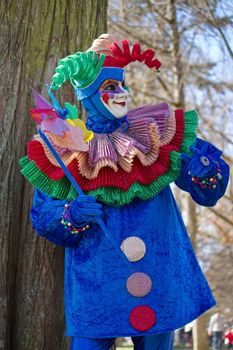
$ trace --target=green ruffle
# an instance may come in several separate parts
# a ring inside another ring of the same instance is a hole
[[[137,182],[132,185],[127,191],[123,191],[115,187],[102,187],[92,191],[88,191],[85,193],[95,196],[99,201],[109,205],[122,206],[131,202],[136,197],[145,200],[150,199],[172,182],[176,180],[180,173],[181,165],[181,153],[185,153],[190,154],[190,146],[195,143],[198,118],[197,112],[193,110],[184,113],[184,137],[179,152],[173,151],[170,154],[171,165],[169,170],[163,175],[157,178],[155,181],[148,185],[143,185]],[[38,168],[34,162],[29,160],[27,156],[26,156],[20,160],[21,170],[22,174],[37,188],[43,192],[55,198],[62,199],[73,200],[77,195],[77,193],[66,177],[62,178],[61,180],[55,181],[51,179],[47,176]]]
[[[34,162],[29,160],[27,156],[20,159],[19,163],[21,167],[21,172],[27,179],[31,183],[37,188],[52,197],[59,199],[64,199],[73,200],[77,195],[77,193],[69,181],[67,177],[63,177],[63,178],[57,181],[52,180],[39,169]]]

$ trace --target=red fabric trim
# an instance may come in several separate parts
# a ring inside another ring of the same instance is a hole
[[[170,151],[179,151],[181,145],[183,140],[184,128],[184,114],[182,110],[178,110],[175,112],[176,120],[176,132],[170,144],[162,146],[160,149],[158,158],[151,166],[143,166],[137,157],[134,158],[132,170],[130,173],[125,172],[120,166],[116,173],[112,168],[108,167],[102,168],[99,173],[97,178],[90,180],[85,178],[79,173],[77,160],[75,158],[67,167],[81,188],[88,191],[96,189],[100,187],[116,187],[126,191],[133,183],[138,182],[144,185],[150,184],[152,182],[158,177],[166,173],[170,166]],[[47,158],[44,152],[42,145],[37,141],[30,141],[28,144],[28,154],[29,160],[33,160],[41,171],[54,181],[61,179],[64,175],[63,170],[59,167],[54,166]]]

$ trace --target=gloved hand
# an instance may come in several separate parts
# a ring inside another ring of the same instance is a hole
[[[186,162],[185,167],[186,173],[187,171],[189,176],[201,178],[214,175],[218,173],[219,169],[219,163],[221,160],[221,154],[223,153],[214,146],[198,138],[196,146],[192,146],[190,150],[194,152],[191,157],[185,154],[182,155],[182,159]]]
[[[218,199],[222,197],[225,192],[229,178],[229,167],[221,157],[222,152],[216,148],[216,147],[209,143],[200,139],[197,139],[196,145],[191,147],[191,151],[193,152],[192,157],[182,153],[182,157],[184,164],[180,175],[176,182],[176,184],[182,189],[189,192],[194,200],[199,204],[206,206],[211,206],[215,205]]]
[[[102,210],[102,206],[101,204],[96,202],[96,200],[93,196],[85,195],[80,195],[74,199],[69,205],[69,211],[70,217],[75,224],[80,225],[96,222],[96,218],[101,216],[103,214]]]

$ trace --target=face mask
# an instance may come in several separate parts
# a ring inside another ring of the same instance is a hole
[[[117,118],[121,118],[127,114],[128,109],[127,105],[129,93],[128,87],[125,86],[124,81],[123,82],[113,79],[108,79],[104,81],[100,87],[99,91],[100,95],[100,99],[105,107],[111,114]]]
[[[127,102],[129,94],[128,89],[124,84],[124,71],[122,68],[108,67],[104,67],[95,81],[84,89],[76,89],[77,98],[81,101],[87,113],[86,127],[96,133],[110,133],[114,131],[118,128],[125,131],[128,127],[127,116]]]

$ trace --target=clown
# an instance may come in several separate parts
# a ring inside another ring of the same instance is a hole
[[[52,79],[50,92],[53,102],[53,106],[35,92],[36,108],[31,111],[33,118],[38,122],[40,131],[44,133],[52,146],[48,148],[44,138],[39,133],[28,145],[28,155],[21,160],[22,172],[36,188],[31,215],[32,223],[39,235],[65,248],[65,303],[67,335],[72,337],[71,349],[109,349],[117,337],[131,336],[136,350],[173,350],[173,331],[192,321],[216,303],[197,261],[179,211],[169,186],[174,181],[183,190],[189,192],[194,200],[201,205],[212,207],[225,192],[229,176],[229,166],[221,159],[221,151],[209,143],[196,138],[197,115],[195,111],[184,112],[180,110],[172,111],[166,103],[140,107],[128,112],[129,91],[125,84],[124,66],[137,60],[151,69],[159,70],[160,64],[152,49],[141,52],[140,44],[136,43],[130,48],[128,41],[115,42],[111,35],[102,35],[87,52],[74,54],[61,60]],[[64,110],[60,107],[53,94],[67,80],[71,81],[77,97],[87,111],[86,126],[77,116],[77,108],[66,102]],[[73,184],[69,181],[63,168],[58,161],[58,157],[85,194],[78,195]],[[106,233],[97,223],[103,219],[107,227]]]

